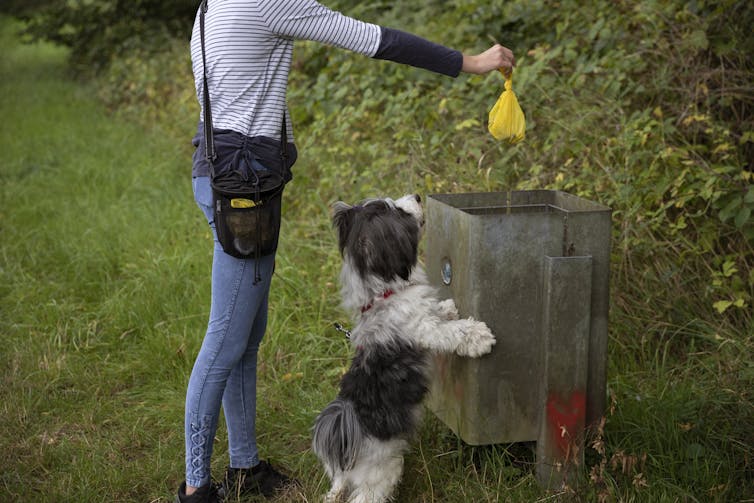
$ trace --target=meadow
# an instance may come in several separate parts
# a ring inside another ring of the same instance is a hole
[[[528,2],[492,3],[487,12],[472,0],[456,2],[441,15],[433,2],[409,12],[361,2],[331,2],[349,13],[479,49],[490,42],[469,37],[470,26],[450,21],[466,15],[485,30],[501,15],[511,19],[510,39],[520,57],[514,85],[527,116],[527,141],[513,148],[496,143],[485,131],[486,112],[502,90],[500,75],[449,80],[303,43],[297,50],[289,97],[301,156],[286,194],[282,238],[272,290],[270,320],[260,357],[258,429],[261,454],[298,476],[303,489],[281,501],[320,501],[328,483],[309,447],[311,421],[333,395],[350,358],[347,341],[332,328],[334,322],[349,323],[339,305],[337,278],[340,259],[329,219],[330,204],[339,199],[354,201],[374,195],[548,188],[569,191],[614,208],[607,410],[604,428],[590,436],[579,478],[570,486],[548,494],[535,484],[532,444],[468,447],[429,413],[409,454],[397,502],[532,502],[539,501],[754,502],[754,330],[752,318],[754,248],[751,60],[720,44],[722,12],[700,13],[673,2],[630,8],[625,3],[599,2],[589,16],[547,14]],[[44,42],[22,43],[17,21],[1,17],[0,191],[0,500],[26,502],[168,502],[183,477],[183,403],[186,383],[206,325],[212,245],[210,233],[191,195],[190,160],[197,111],[184,40],[176,40],[161,53],[133,50],[93,77],[62,47]],[[222,425],[216,439],[213,472],[220,475],[227,462],[226,436]],[[535,42],[534,34],[549,24],[556,27],[549,39]],[[705,72],[692,65],[707,54]]]

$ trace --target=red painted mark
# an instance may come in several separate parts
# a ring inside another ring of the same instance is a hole
[[[452,397],[458,402],[460,402],[464,395],[462,383],[457,380],[451,379],[450,374],[450,365],[449,358],[444,355],[435,355],[435,359],[436,375],[443,384],[444,393],[449,397],[448,393],[452,393]]]
[[[547,406],[547,416],[548,426],[558,448],[564,455],[568,453],[569,449],[569,444],[582,432],[578,431],[584,426],[586,398],[584,393],[580,391],[574,391],[566,402],[561,396],[554,393],[548,397]]]
[[[464,391],[463,386],[460,382],[456,382],[454,388],[454,396],[456,400],[456,401],[460,402],[462,399],[464,395]]]

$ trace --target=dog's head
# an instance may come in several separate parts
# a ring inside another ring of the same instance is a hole
[[[424,222],[421,200],[418,195],[407,195],[397,200],[387,199],[371,199],[353,207],[340,201],[333,206],[333,225],[337,229],[341,254],[352,267],[362,280],[377,279],[390,283],[399,279],[408,281],[412,270],[417,263],[418,245]]]

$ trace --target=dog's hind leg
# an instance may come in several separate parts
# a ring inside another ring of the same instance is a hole
[[[400,481],[403,469],[403,458],[402,456],[389,461],[381,466],[370,480],[366,481],[352,492],[347,503],[385,503],[391,500],[397,486]]]
[[[340,503],[344,502],[348,492],[348,486],[347,479],[342,471],[333,475],[332,480],[332,486],[331,488],[325,497],[324,502],[327,503]]]
[[[353,470],[352,479],[354,484],[353,491],[348,499],[348,503],[384,503],[390,501],[401,478],[404,464],[403,451],[406,445],[404,440],[396,440],[384,442],[375,441],[373,448],[367,457],[359,461]]]

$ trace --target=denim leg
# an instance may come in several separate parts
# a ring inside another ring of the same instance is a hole
[[[266,328],[267,318],[267,296],[265,296],[253,323],[251,333],[246,350],[242,358],[234,368],[229,376],[222,401],[228,434],[230,466],[234,468],[249,468],[256,465],[259,461],[255,432],[256,404],[256,378],[258,349]]]
[[[185,423],[186,441],[186,484],[198,487],[210,481],[210,460],[221,404],[225,393],[226,412],[232,460],[255,461],[257,457],[253,420],[256,406],[256,354],[266,326],[268,293],[274,262],[274,255],[260,258],[259,269],[262,280],[255,283],[255,263],[253,259],[237,259],[223,252],[219,242],[215,238],[212,272],[212,287],[210,317],[206,334],[190,376],[186,399]],[[211,207],[211,191],[208,177],[194,178],[195,198],[214,230]]]

